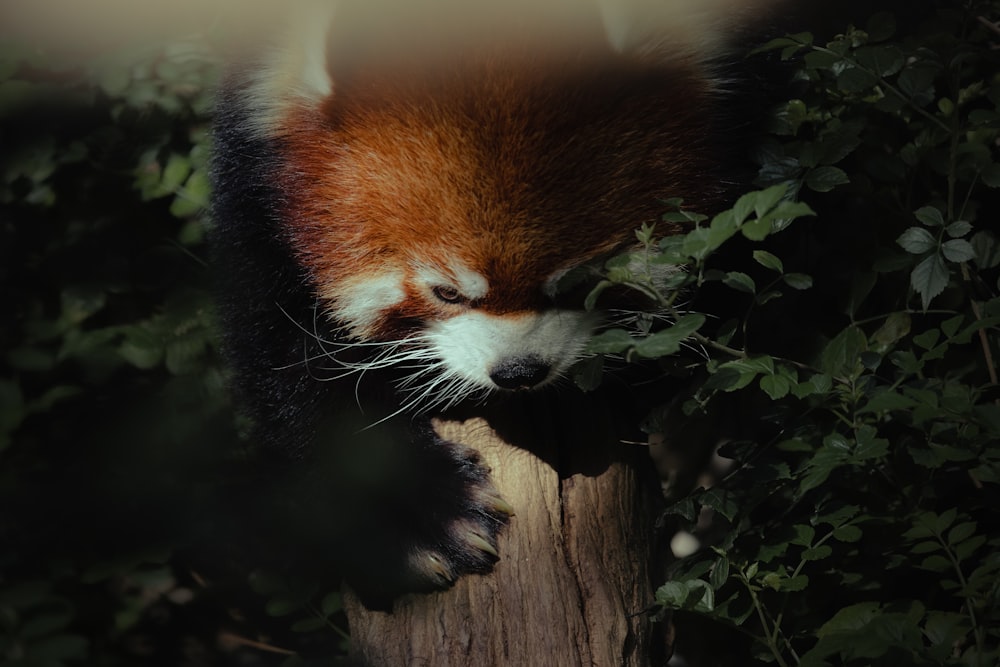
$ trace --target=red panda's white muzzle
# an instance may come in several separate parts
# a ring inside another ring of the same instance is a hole
[[[483,312],[472,311],[430,324],[426,337],[427,345],[441,361],[441,372],[464,381],[467,387],[482,390],[521,390],[542,387],[561,377],[582,354],[593,329],[595,316],[581,311],[554,308],[538,312],[495,315]]]

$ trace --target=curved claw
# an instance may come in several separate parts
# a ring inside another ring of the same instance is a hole
[[[499,554],[494,546],[481,535],[470,530],[467,534],[467,538],[470,544],[483,551],[491,555],[495,558],[499,558]]]

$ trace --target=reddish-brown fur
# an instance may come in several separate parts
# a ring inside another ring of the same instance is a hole
[[[590,49],[538,57],[508,50],[407,67],[361,67],[343,80],[334,78],[334,93],[321,105],[296,108],[282,124],[284,209],[293,247],[322,295],[337,295],[340,282],[361,275],[376,275],[390,267],[404,269],[412,262],[458,261],[487,278],[490,292],[476,306],[493,315],[539,309],[546,305],[542,285],[553,273],[634,242],[633,231],[643,223],[657,222],[666,208],[662,200],[675,196],[702,210],[715,207],[721,192],[708,139],[711,121],[705,114],[712,91],[694,64],[662,62]],[[441,315],[442,304],[430,303],[407,284],[408,299],[396,310],[416,319]]]

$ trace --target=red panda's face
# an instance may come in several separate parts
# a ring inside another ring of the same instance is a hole
[[[556,302],[556,281],[570,269],[633,244],[636,227],[659,220],[668,197],[682,197],[693,205],[712,205],[717,192],[706,141],[709,124],[703,109],[711,88],[694,65],[682,62],[665,65],[605,52],[580,51],[539,63],[528,54],[490,54],[431,69],[361,68],[314,99],[289,105],[270,132],[280,144],[279,184],[289,239],[325,313],[354,340],[387,344],[378,362],[419,367],[411,379],[429,398],[545,385],[566,371],[582,352],[598,317]]]

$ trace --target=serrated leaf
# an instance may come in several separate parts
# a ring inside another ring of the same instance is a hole
[[[855,367],[859,360],[860,353],[866,349],[867,343],[867,338],[857,326],[849,326],[828,343],[820,354],[820,368],[828,375],[835,376],[853,372]]]
[[[842,525],[833,530],[833,537],[841,542],[852,543],[859,541],[863,535],[862,531],[859,527],[852,525]]]
[[[859,63],[879,76],[884,77],[890,76],[900,71],[904,63],[904,55],[897,47],[890,45],[880,45],[878,46],[863,46],[856,51],[855,56]]]
[[[945,258],[953,262],[965,262],[974,259],[976,255],[975,250],[969,242],[963,239],[952,239],[942,244],[942,252]]]
[[[621,353],[630,348],[636,341],[631,337],[627,331],[620,329],[613,329],[599,333],[592,337],[587,346],[587,352],[594,354],[614,354]]]
[[[674,581],[668,581],[659,587],[655,594],[655,601],[666,608],[677,609],[682,608],[683,603],[687,595],[687,589],[682,583]]]
[[[782,398],[788,394],[791,388],[791,384],[786,378],[775,375],[761,377],[759,384],[762,390],[773,400],[777,400]]]
[[[944,229],[950,238],[958,238],[963,237],[969,233],[972,229],[972,225],[967,221],[961,220],[950,224]]]
[[[762,217],[778,205],[778,204],[787,192],[787,184],[781,183],[757,192],[753,202],[754,212],[758,218]]]
[[[832,555],[833,551],[830,546],[825,544],[816,547],[805,549],[801,556],[802,560],[809,561],[813,561],[825,559]]]
[[[805,184],[814,191],[819,192],[828,192],[840,185],[847,184],[850,180],[846,173],[841,169],[834,166],[825,165],[817,167],[806,174]]]
[[[955,545],[969,538],[977,529],[977,522],[963,522],[950,529],[947,536],[947,542],[951,545]]]
[[[808,575],[799,575],[787,578],[780,579],[778,582],[778,590],[788,592],[796,592],[804,590],[808,587],[809,579]]]
[[[942,293],[947,286],[949,279],[949,272],[941,255],[935,253],[922,260],[913,270],[911,274],[911,286],[921,297],[923,309],[926,310],[933,299]]]
[[[795,536],[788,543],[808,547],[812,544],[815,537],[815,528],[806,524],[797,524],[791,527]]]
[[[921,255],[932,250],[937,247],[937,239],[929,232],[925,228],[913,226],[907,229],[896,240],[897,244],[909,253],[914,254]]]
[[[865,91],[878,83],[878,76],[857,66],[848,66],[840,72],[837,78],[837,85],[840,90],[847,93],[855,93]]]
[[[681,317],[672,325],[668,328],[636,342],[634,347],[636,354],[648,358],[657,358],[676,353],[680,348],[681,343],[699,329],[705,323],[705,316],[701,314],[689,314]]]
[[[945,221],[942,212],[935,207],[927,206],[919,209],[914,212],[916,218],[925,225],[933,227],[941,227],[945,225]]]
[[[834,633],[864,629],[871,621],[878,611],[880,606],[878,602],[864,602],[843,608],[836,613],[833,617],[817,630],[816,635],[821,638],[826,637]]]
[[[873,395],[869,401],[858,409],[858,414],[874,413],[875,414],[897,410],[908,410],[913,408],[918,403],[910,398],[891,390],[886,390]]]

